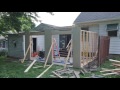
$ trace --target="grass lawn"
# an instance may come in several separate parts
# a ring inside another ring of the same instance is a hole
[[[47,66],[45,69],[41,67],[42,68],[32,68],[26,73],[24,73],[24,71],[28,66],[31,62],[30,61],[26,61],[23,63],[22,63],[18,60],[16,60],[4,57],[0,57],[0,78],[35,78],[47,68]],[[44,78],[52,78],[49,76],[53,74],[51,72],[57,69],[62,68],[64,67],[62,66],[53,65],[52,68],[51,68],[41,77]],[[80,75],[81,78],[83,78],[91,76],[93,74],[97,75],[101,75],[103,73],[98,72],[102,69],[98,68],[100,69],[96,72],[94,72],[88,73],[84,75]],[[101,68],[105,68],[112,69],[113,67],[113,69],[116,67],[110,66],[111,64],[111,62],[107,60],[106,61],[101,67]],[[110,75],[108,76],[104,77],[106,78],[119,78],[120,76],[116,75]],[[45,64],[43,63],[36,62],[34,66],[39,66],[37,65],[42,66]],[[114,59],[120,60],[120,58],[116,58]]]
[[[24,71],[28,66],[31,62],[30,61],[26,61],[23,63],[19,62],[21,61],[16,60],[12,60],[8,58],[2,57],[0,57],[0,78],[36,78],[40,73],[44,71],[47,67],[45,69],[41,67],[42,68],[32,68],[26,73],[24,73]],[[53,65],[52,68],[51,68],[41,77],[44,78],[50,78],[50,75],[52,75],[51,71],[52,72],[54,70],[61,68],[61,66]],[[39,66],[37,65],[42,66],[45,64],[37,62],[36,61],[35,65],[32,66]]]

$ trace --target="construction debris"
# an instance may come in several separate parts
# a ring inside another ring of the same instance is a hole
[[[39,78],[46,72],[54,65],[52,63],[49,67],[38,76],[35,78]]]
[[[61,69],[58,69],[54,71],[51,72],[59,78],[80,78],[79,73],[80,75],[80,72],[72,70],[72,69],[67,68],[63,69],[65,68]]]
[[[74,71],[74,73],[76,77],[76,78],[80,78],[80,77],[79,73],[81,72]]]
[[[118,67],[119,68],[111,69],[105,69],[105,68],[101,71],[99,72],[108,72],[101,75],[104,75],[102,76],[113,75],[120,75],[120,61],[111,59],[108,60],[112,62],[112,66]]]

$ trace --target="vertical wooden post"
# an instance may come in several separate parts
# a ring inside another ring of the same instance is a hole
[[[87,49],[86,47],[87,51],[86,49],[86,55],[87,53],[86,58],[87,62],[85,63],[88,63],[88,31],[86,31],[86,43]]]
[[[83,54],[83,65],[85,65],[85,32],[84,30],[82,34],[84,35],[82,35],[83,37],[82,45],[83,51],[82,50]]]

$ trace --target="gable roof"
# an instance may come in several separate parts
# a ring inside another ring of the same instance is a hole
[[[34,31],[39,31],[44,32],[46,30],[71,30],[72,28],[72,26],[67,26],[61,27],[47,24],[43,23],[42,23],[33,29],[31,30]]]
[[[87,22],[96,21],[97,19],[97,21],[101,20],[105,20],[110,19],[120,18],[120,12],[81,12],[79,16],[78,16],[74,22],[74,24],[79,23]]]

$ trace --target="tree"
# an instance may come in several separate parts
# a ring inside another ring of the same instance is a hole
[[[35,27],[35,23],[32,21],[34,20],[38,22],[39,20],[38,19],[39,17],[37,12],[0,12],[0,33],[1,35],[5,35],[7,32],[11,31],[15,33],[15,32],[18,33],[24,31],[28,31]],[[51,12],[47,12],[49,13],[53,15],[53,13]]]

